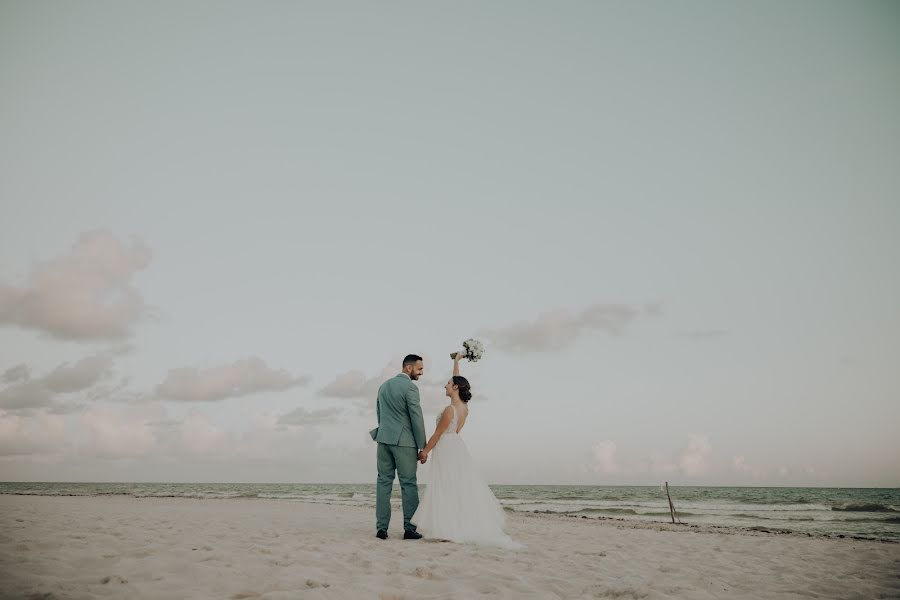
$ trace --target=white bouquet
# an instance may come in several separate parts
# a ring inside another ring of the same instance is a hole
[[[463,342],[464,351],[462,354],[462,358],[466,358],[470,362],[477,362],[482,358],[484,350],[483,344],[479,341],[471,338]],[[456,352],[451,354],[451,358],[455,358],[460,353]]]

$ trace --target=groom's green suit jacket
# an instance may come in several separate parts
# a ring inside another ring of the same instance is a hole
[[[376,411],[377,410],[378,427],[369,432],[374,441],[385,444],[422,449],[427,444],[418,388],[409,377],[402,373],[383,383],[378,390]]]

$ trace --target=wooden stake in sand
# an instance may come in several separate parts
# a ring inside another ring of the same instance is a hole
[[[668,486],[668,482],[665,482],[665,489],[667,496],[673,525],[676,523],[676,514],[675,510],[669,491]],[[681,523],[680,519],[678,519],[678,523]]]

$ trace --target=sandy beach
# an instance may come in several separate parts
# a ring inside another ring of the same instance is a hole
[[[1,598],[226,598],[230,599],[349,598],[411,599],[416,598],[771,598],[900,598],[900,544],[749,532],[529,514],[510,514],[507,531],[527,548],[511,551],[434,541],[403,541],[399,514],[395,514],[387,542],[374,538],[372,511],[363,508],[273,500],[203,500],[168,498],[2,496],[0,500],[0,590]]]

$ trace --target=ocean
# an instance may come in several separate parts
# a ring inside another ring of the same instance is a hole
[[[669,487],[679,519],[684,523],[733,527],[900,541],[900,488]],[[91,496],[174,497],[204,499],[269,498],[289,501],[372,507],[375,503],[375,485],[370,484],[100,483],[28,483],[0,482],[0,494],[67,496]],[[645,521],[671,522],[665,492],[658,487],[492,485],[493,492],[507,511],[541,512]],[[399,488],[395,485],[392,501],[399,508]]]

